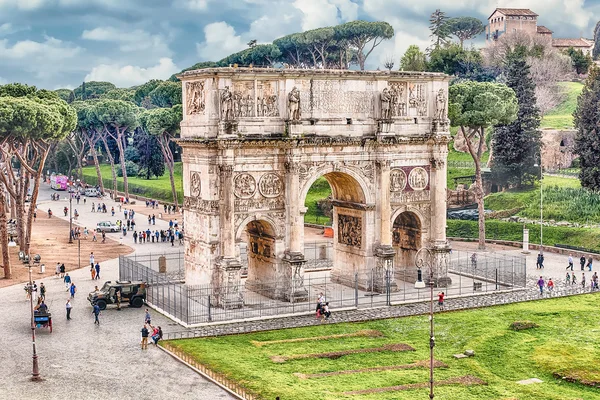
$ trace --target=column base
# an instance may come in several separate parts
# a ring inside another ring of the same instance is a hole
[[[292,303],[308,301],[308,292],[304,285],[304,265],[306,261],[303,254],[299,252],[286,252],[283,259],[285,274],[284,283],[281,288],[280,292],[280,296],[284,301],[288,301]]]
[[[214,297],[215,301],[213,305],[227,309],[242,308],[244,304],[243,294],[240,290],[241,284],[241,272],[242,264],[236,259],[222,259],[218,266],[219,270],[219,277],[213,282],[214,286]]]
[[[398,286],[395,280],[394,271],[394,260],[396,253],[392,246],[384,246],[386,245],[377,247],[375,251],[376,261],[376,266],[373,272],[374,275],[372,280],[373,284],[370,290],[376,293],[386,293],[387,291],[394,292],[398,290]]]

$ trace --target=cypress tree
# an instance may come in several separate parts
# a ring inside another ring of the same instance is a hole
[[[600,190],[600,69],[597,67],[593,67],[588,77],[583,90],[578,99],[577,107],[574,113],[574,122],[577,129],[577,135],[575,141],[575,152],[579,155],[581,168],[579,178],[583,187],[593,190]]]
[[[538,129],[540,124],[540,112],[536,104],[535,85],[530,73],[530,68],[523,57],[515,55],[510,57],[506,68],[507,86],[515,91],[519,106],[517,117],[515,121],[507,125],[501,125],[494,127],[492,138],[493,160],[491,167],[495,182],[502,186],[520,186],[533,183],[539,176],[539,168],[533,166],[539,161],[540,143],[540,133]]]

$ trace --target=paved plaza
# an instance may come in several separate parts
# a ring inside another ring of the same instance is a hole
[[[5,373],[0,376],[0,399],[44,397],[48,399],[87,399],[108,398],[131,399],[169,398],[186,399],[230,399],[230,395],[153,346],[146,351],[140,350],[140,332],[144,317],[144,309],[131,309],[126,307],[120,312],[110,308],[102,312],[99,326],[94,325],[90,306],[86,299],[87,294],[106,280],[115,280],[118,276],[118,260],[113,260],[102,264],[102,281],[92,281],[87,267],[70,273],[78,289],[73,303],[72,320],[67,322],[64,307],[68,295],[61,280],[51,277],[43,280],[47,288],[47,303],[53,314],[54,332],[50,333],[45,329],[36,329],[41,374],[45,381],[33,384],[28,381],[31,371],[31,353],[29,305],[22,284],[0,289],[0,319],[3,323],[4,331],[0,338],[0,347]],[[210,335],[316,324],[313,315],[224,325],[188,330],[152,311],[153,324],[160,325],[167,335]],[[527,256],[528,273],[530,285],[526,291],[507,294],[488,294],[472,297],[449,298],[446,305],[447,310],[491,305],[539,298],[534,285],[540,273],[535,267],[536,251]],[[426,303],[391,307],[333,313],[332,323],[419,314],[427,311]],[[545,279],[552,277],[563,294],[564,279],[567,256],[545,252],[545,268],[541,273]],[[80,216],[78,223],[91,227],[99,220],[114,220],[110,215],[90,213],[91,204],[77,206]],[[133,244],[130,232],[125,240],[140,254],[172,250],[170,244]],[[49,197],[49,190],[45,187],[40,196],[39,208],[44,211],[50,203],[56,209],[62,209],[66,201],[54,202],[42,200]],[[520,249],[490,245],[488,251],[519,255]],[[453,249],[474,252],[477,244],[453,242]],[[147,218],[141,208],[136,219],[140,227],[147,227]],[[167,229],[168,222],[156,220],[156,229]],[[581,272],[576,261],[575,270],[580,281]],[[585,270],[588,281],[592,274]],[[119,234],[109,234],[118,240]]]

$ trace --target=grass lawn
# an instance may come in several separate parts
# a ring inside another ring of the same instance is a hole
[[[305,223],[312,223],[324,225],[331,225],[331,219],[323,214],[317,206],[317,201],[324,199],[331,195],[332,192],[328,182],[324,177],[320,177],[312,185],[307,194],[305,201],[305,206],[308,209],[304,218]]]
[[[158,178],[154,177],[149,180],[137,177],[128,177],[129,189],[130,193],[139,195],[155,199],[169,202],[173,201],[172,196],[171,187],[168,170],[165,170],[164,176]],[[176,189],[178,194],[178,200],[181,205],[183,200],[182,163],[176,163],[174,172]],[[110,164],[102,164],[100,168],[105,189],[112,190],[112,176]],[[83,169],[83,174],[86,182],[93,185],[97,184],[97,174],[94,166],[90,166]],[[118,190],[123,192],[123,178],[118,177]]]
[[[482,379],[487,385],[462,386],[457,385],[435,387],[436,398],[458,400],[517,399],[521,400],[600,399],[598,389],[554,378],[553,373],[579,380],[600,381],[600,366],[598,355],[600,348],[600,328],[596,319],[598,294],[500,306],[467,311],[442,313],[435,317],[435,358],[448,366],[435,369],[435,381],[469,375]],[[169,342],[213,370],[224,374],[265,399],[303,399],[411,400],[428,398],[428,388],[359,395],[348,395],[343,392],[416,383],[427,383],[429,374],[427,368],[363,372],[304,379],[293,373],[310,374],[409,364],[429,358],[429,325],[427,315],[361,323],[325,324],[319,326],[213,338],[180,340]],[[346,355],[336,359],[322,358],[301,358],[281,363],[274,363],[270,357],[299,355],[378,347],[405,342],[417,351],[395,352],[386,351]],[[383,337],[335,337],[256,346],[251,341],[269,341],[346,334],[366,329],[381,331]],[[509,330],[510,323],[524,320],[534,321],[540,327],[521,331]],[[468,349],[475,350],[475,357],[459,360],[453,358],[452,354],[461,353]],[[535,377],[543,380],[542,384],[518,385],[517,381]]]
[[[576,82],[561,82],[559,85],[563,92],[565,97],[562,102],[544,116],[541,122],[541,129],[566,129],[573,128],[573,117],[572,115],[576,108],[577,104],[577,98],[581,92],[584,86],[582,83]]]

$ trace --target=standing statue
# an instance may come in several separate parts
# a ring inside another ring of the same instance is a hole
[[[233,100],[231,91],[229,90],[229,86],[226,86],[221,95],[221,102],[222,120],[229,120],[233,119]]]
[[[439,120],[445,120],[446,118],[446,98],[445,93],[443,89],[439,89],[438,93],[436,96],[436,109],[435,118]]]
[[[391,110],[392,96],[388,88],[384,88],[381,94],[381,117],[383,120],[387,120],[391,119]]]
[[[288,103],[289,119],[295,121],[300,121],[300,93],[296,86],[291,91],[288,95]]]

